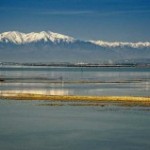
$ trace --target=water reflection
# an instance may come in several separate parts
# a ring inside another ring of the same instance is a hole
[[[150,82],[145,82],[145,90],[149,91],[150,89]]]
[[[24,68],[17,68],[13,67],[9,68],[5,67],[6,68],[0,68],[0,78],[4,78],[4,82],[0,82],[0,87],[1,93],[7,92],[22,93],[26,93],[24,92],[30,93],[54,95],[117,95],[145,96],[149,96],[150,84],[150,68],[109,68],[105,67],[101,68],[82,68],[82,72],[80,68],[59,68],[55,67],[51,68],[39,68],[35,67],[29,68],[28,67]]]
[[[1,90],[1,95],[3,96],[7,96],[21,94],[37,94],[52,95],[69,95],[69,91],[68,90],[58,89],[44,90],[34,90],[31,89],[27,90]]]
[[[89,150],[93,149],[98,150],[100,149],[105,150],[109,150],[113,149],[118,150],[129,150],[133,149],[140,150],[149,150],[150,144],[149,140],[150,138],[150,116],[150,111],[145,108],[131,108],[114,106],[110,105],[105,107],[90,106],[86,107],[73,107],[69,106],[57,107],[52,107],[42,106],[39,104],[44,104],[44,101],[20,101],[22,102],[14,101],[1,100],[0,111],[0,150],[18,150],[22,149],[35,150],[47,150],[51,149],[72,150]],[[64,103],[56,103],[61,105]]]
[[[98,95],[102,96],[103,95],[107,96],[110,95],[119,96],[123,95],[136,96],[149,96],[150,84],[150,82],[141,82],[139,83],[96,83],[72,84],[63,83],[61,84],[57,84],[39,83],[3,83],[0,88],[1,94],[8,93],[27,93],[36,94],[55,95]]]

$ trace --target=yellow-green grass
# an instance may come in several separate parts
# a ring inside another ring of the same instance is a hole
[[[71,95],[67,96],[61,95],[52,95],[36,94],[20,93],[22,94],[6,95],[1,95],[0,98],[2,99],[19,100],[44,100],[61,101],[74,101],[97,102],[106,102],[119,103],[125,105],[133,105],[150,106],[150,97],[131,96],[87,96]]]

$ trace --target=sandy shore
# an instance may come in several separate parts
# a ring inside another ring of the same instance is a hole
[[[36,94],[26,94],[22,93],[24,94],[7,95],[1,95],[0,97],[1,99],[18,100],[44,100],[61,101],[78,101],[95,102],[109,102],[125,104],[130,105],[135,105],[150,106],[150,97],[144,97],[128,96],[68,96],[52,95]]]

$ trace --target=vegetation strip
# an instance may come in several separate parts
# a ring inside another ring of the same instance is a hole
[[[110,102],[127,103],[131,103],[136,105],[139,104],[150,106],[150,97],[145,97],[129,96],[77,96],[72,95],[70,96],[66,96],[60,95],[62,96],[56,95],[51,95],[35,94],[15,94],[13,95],[1,95],[0,98],[2,99],[19,100],[45,100],[62,101],[85,101],[94,102],[92,101],[99,102]]]

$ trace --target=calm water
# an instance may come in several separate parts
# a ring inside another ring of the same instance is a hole
[[[6,100],[0,99],[0,150],[78,150],[127,150],[150,150],[150,107],[129,107],[117,106],[114,104],[106,104],[103,106],[89,106],[88,103],[78,102],[64,102],[42,101],[24,101]],[[0,78],[5,80],[0,83],[0,94],[8,93],[41,93],[55,95],[125,95],[150,96],[150,68],[76,68],[40,67],[0,67]]]
[[[38,101],[18,101],[0,100],[0,149],[3,150],[92,150],[90,149],[97,150],[150,150],[150,108],[136,107],[122,107],[111,105],[107,105],[103,107],[99,106],[71,106],[71,103],[57,102],[57,104],[61,104],[63,106],[52,106],[47,104],[53,104],[56,102]]]
[[[150,68],[118,68],[120,67],[109,68],[105,67],[99,68],[94,67],[84,68],[51,67],[0,67],[0,77],[6,81],[1,83],[1,93],[8,92],[31,93],[40,93],[54,95],[123,95],[144,96],[150,96]]]

